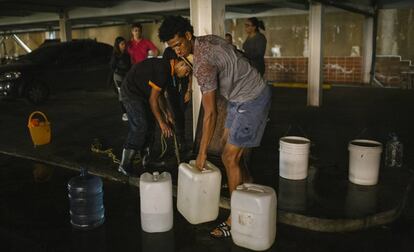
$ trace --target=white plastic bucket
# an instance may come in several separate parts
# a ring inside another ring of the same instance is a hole
[[[361,185],[373,185],[377,184],[381,157],[382,148],[382,144],[376,141],[363,139],[357,139],[351,141],[348,146],[349,154],[349,180],[353,183]]]
[[[252,250],[261,251],[269,249],[275,241],[276,235],[276,227],[277,203],[276,194],[273,188],[261,185],[245,183],[245,184],[238,186],[233,192],[231,198],[231,210],[232,224],[231,233],[233,242],[238,246],[247,248]]]
[[[140,198],[141,220],[141,225],[143,230],[150,233],[165,232],[173,228],[173,219],[172,186],[171,176],[167,171],[160,174],[157,172],[152,173],[154,174],[146,173],[142,174],[140,178]]]
[[[288,179],[297,180],[305,179],[307,176],[308,167],[308,163],[310,144],[310,140],[306,138],[302,137],[294,136],[284,136],[279,141],[279,175],[284,178]]]
[[[219,207],[221,183],[221,173],[219,169],[210,162],[206,161],[205,169],[202,171],[195,167],[195,161],[193,160],[188,163],[183,163],[179,164],[177,195],[177,209],[186,219],[186,220],[192,224],[198,224],[215,220],[217,218],[219,211]]]

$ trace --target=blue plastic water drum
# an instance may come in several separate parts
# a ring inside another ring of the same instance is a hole
[[[92,229],[103,224],[105,220],[105,211],[103,203],[103,185],[102,181],[99,177],[89,174],[85,168],[81,168],[81,174],[71,179],[68,183],[68,194],[70,205],[70,211],[71,223],[74,228],[81,229]]]

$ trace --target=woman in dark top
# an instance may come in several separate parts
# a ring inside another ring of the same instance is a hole
[[[266,49],[266,45],[267,41],[266,37],[260,32],[259,28],[265,30],[264,24],[261,20],[260,22],[256,17],[252,17],[247,19],[245,23],[245,30],[248,36],[246,40],[243,44],[243,48],[245,55],[249,60],[252,66],[256,68],[263,77],[265,70],[264,56]]]
[[[126,49],[126,40],[122,37],[118,37],[115,39],[113,55],[110,62],[112,81],[119,98],[121,109],[123,113],[122,120],[127,121],[128,119],[124,106],[119,95],[120,93],[120,88],[123,80],[127,73],[131,67],[131,62],[130,57]]]

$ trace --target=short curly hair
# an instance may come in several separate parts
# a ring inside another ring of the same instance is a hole
[[[173,38],[176,34],[181,37],[185,35],[186,32],[190,32],[193,36],[194,31],[192,26],[189,20],[188,19],[181,16],[167,16],[162,23],[159,29],[159,34],[158,34],[161,42],[165,42]]]
[[[178,57],[174,51],[171,47],[167,47],[164,51],[163,55],[162,57],[167,60],[176,59],[178,59]]]

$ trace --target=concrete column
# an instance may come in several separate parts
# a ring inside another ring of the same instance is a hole
[[[398,45],[396,39],[397,38],[395,29],[397,21],[397,9],[388,9],[384,10],[381,10],[379,20],[380,21],[379,26],[381,33],[380,37],[379,42],[380,55],[398,55]]]
[[[409,46],[414,44],[414,26],[412,25],[408,25],[407,33],[406,48],[406,52],[412,52],[408,54],[407,57],[412,59],[412,64],[414,64],[414,50],[407,50],[408,48],[412,48],[412,46]],[[414,8],[413,8],[411,9],[410,9],[408,17],[407,24],[413,24],[414,22]]]
[[[365,83],[369,83],[370,81],[370,73],[372,64],[373,48],[374,25],[374,21],[373,17],[365,17],[363,31],[363,50],[362,54],[363,60],[363,82]]]
[[[0,65],[2,62],[2,58],[5,58],[6,53],[5,42],[4,44],[5,37],[2,36],[1,38],[0,36]],[[3,49],[3,54],[1,51],[2,51],[1,49]]]
[[[323,39],[322,34],[324,9],[322,4],[315,2],[311,2],[309,9],[309,47],[308,70],[308,89],[307,102],[308,106],[313,106],[320,107],[322,102],[323,66]]]
[[[62,11],[59,15],[59,22],[60,34],[60,38],[61,42],[71,41],[72,39],[72,32],[69,18],[68,13],[67,11]]]
[[[57,36],[56,31],[46,31],[45,34],[45,38],[51,40],[56,39]]]
[[[191,22],[194,28],[194,32],[195,36],[200,36],[210,34],[212,34],[224,37],[225,5],[223,0],[190,0],[190,12]],[[192,102],[193,104],[193,138],[195,138],[195,135],[202,98],[201,92],[197,82],[196,78],[193,78],[193,84],[192,82],[193,92]]]

